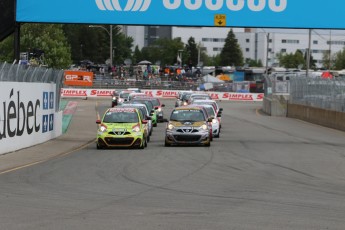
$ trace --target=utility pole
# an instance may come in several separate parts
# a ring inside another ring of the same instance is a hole
[[[309,77],[310,62],[311,46],[311,34],[312,30],[310,28],[309,31],[309,39],[307,52],[306,59],[307,59],[306,62],[306,76]]]
[[[268,62],[269,56],[268,58],[269,54],[269,47],[270,33],[267,33],[266,37],[267,35],[267,43],[266,58],[266,78],[268,75]]]

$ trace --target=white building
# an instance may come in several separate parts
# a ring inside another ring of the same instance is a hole
[[[305,53],[309,45],[309,35],[308,30],[304,29],[254,29],[232,28],[243,52],[244,59],[260,60],[265,65],[268,61],[268,66],[277,65],[278,62],[277,57],[277,53],[295,53],[297,49]],[[171,27],[171,38],[180,37],[183,42],[187,44],[189,37],[194,37],[196,43],[201,45],[209,56],[214,56],[220,53],[224,45],[224,43],[230,28],[216,27]],[[322,67],[322,61],[324,53],[331,53],[332,56],[343,49],[345,44],[345,31],[316,30],[312,30],[311,37],[311,54],[317,62],[317,67]],[[145,38],[151,36],[142,30],[135,37],[131,35],[134,38],[136,46],[137,43],[141,49],[145,44]],[[140,30],[140,26],[133,26],[132,30]],[[267,47],[268,39],[269,42]]]

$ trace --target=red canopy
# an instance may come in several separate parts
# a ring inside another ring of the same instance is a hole
[[[333,78],[333,75],[329,72],[323,72],[321,76],[323,78]]]

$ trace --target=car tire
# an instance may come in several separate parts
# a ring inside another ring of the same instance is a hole
[[[140,149],[144,149],[145,147],[145,143],[143,143],[145,142],[141,143],[141,146],[140,144],[138,148]]]
[[[148,135],[147,140],[147,142],[150,142],[150,135]]]
[[[169,143],[165,141],[165,147],[170,147],[171,146],[170,143]]]
[[[101,147],[97,142],[96,147],[98,149],[103,149],[103,147]]]
[[[211,145],[211,141],[210,141],[204,145],[207,147],[210,147]]]
[[[157,123],[156,123],[152,125],[154,126],[152,127],[157,127]]]
[[[145,138],[144,147],[147,147],[148,146],[148,142],[149,142],[148,138]]]

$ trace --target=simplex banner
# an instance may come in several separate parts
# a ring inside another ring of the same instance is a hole
[[[56,0],[17,0],[16,19],[19,22],[71,23],[98,24],[148,25],[195,26],[249,27],[296,28],[345,29],[345,24],[342,11],[345,7],[345,0],[339,0],[326,1],[322,0],[158,0],[156,1],[150,0]]]
[[[94,89],[62,88],[60,94],[61,92],[61,97],[82,97],[86,98],[88,97],[93,98],[97,97],[104,98],[109,98],[110,101],[115,89]],[[236,101],[250,102],[259,101],[263,101],[264,95],[263,93],[245,93],[223,92],[214,92],[208,91],[204,92],[210,95],[213,100]],[[168,99],[175,99],[178,95],[179,90],[142,90],[148,96]],[[196,93],[200,93],[200,91],[195,91]]]

